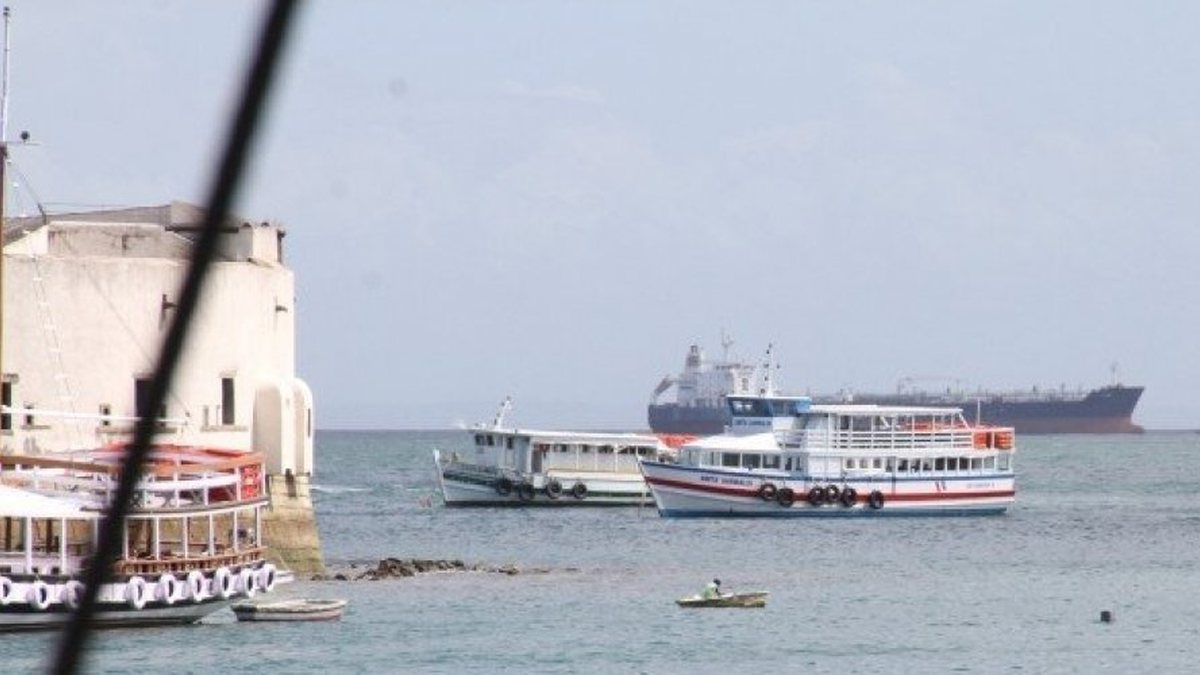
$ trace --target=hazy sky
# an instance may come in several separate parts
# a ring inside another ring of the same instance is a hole
[[[795,391],[892,390],[901,376],[948,378],[969,387],[1096,386],[1109,382],[1114,361],[1124,382],[1148,387],[1134,420],[1151,427],[1200,427],[1200,228],[1200,46],[1196,3],[1062,2],[328,2],[306,3],[238,213],[287,225],[286,256],[298,279],[298,372],[314,388],[319,424],[323,428],[443,427],[486,419],[506,394],[515,397],[517,423],[562,427],[638,427],[652,388],[697,341],[716,356],[722,329],[734,336],[741,357],[755,359],[774,341],[784,388]],[[32,190],[52,208],[204,201],[211,167],[264,5],[243,0],[82,2],[13,1],[11,132],[27,129],[42,143],[13,153]]]

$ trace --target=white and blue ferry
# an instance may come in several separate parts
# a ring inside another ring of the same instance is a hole
[[[1002,514],[1015,500],[1014,429],[968,424],[959,408],[868,405],[814,405],[808,397],[798,396],[728,396],[730,422],[724,434],[698,439],[681,447],[677,463],[643,460],[641,469],[661,515],[670,517],[755,516],[763,517]]]

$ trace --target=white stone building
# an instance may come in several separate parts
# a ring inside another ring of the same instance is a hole
[[[148,395],[148,387],[188,264],[192,240],[203,219],[200,207],[174,202],[169,205],[8,220],[4,231],[3,340],[0,351],[5,411],[0,422],[0,453],[45,454],[130,440],[139,398]],[[283,265],[283,231],[277,224],[244,222],[236,218],[228,223],[166,405],[159,413],[163,430],[158,442],[263,450],[270,474],[312,475],[313,467],[313,404],[310,389],[295,373],[295,291],[292,271]]]

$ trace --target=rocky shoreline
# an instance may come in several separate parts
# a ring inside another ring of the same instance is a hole
[[[545,574],[552,571],[548,568],[519,568],[514,564],[510,563],[498,566],[482,563],[467,563],[460,559],[432,559],[387,557],[374,564],[366,564],[350,563],[348,569],[335,569],[326,574],[311,576],[312,581],[369,581],[405,578],[430,573],[455,572],[470,572],[500,574],[511,576],[522,574]]]

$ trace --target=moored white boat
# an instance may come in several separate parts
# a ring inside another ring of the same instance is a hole
[[[135,494],[135,508],[126,518],[121,556],[113,565],[111,581],[98,590],[94,623],[100,627],[192,623],[240,598],[272,590],[278,582],[277,569],[265,560],[261,537],[262,513],[268,503],[261,481],[264,466],[261,454],[172,446],[156,447]],[[42,629],[63,626],[83,597],[86,568],[97,548],[98,527],[116,490],[124,449],[114,448],[87,454],[52,458],[5,455],[0,463],[0,631]]]
[[[643,461],[642,470],[661,515],[672,517],[705,516],[759,516],[763,517],[1002,514],[1015,499],[1014,430],[967,424],[960,409],[863,405],[812,405],[808,397],[768,396],[729,396],[731,422],[725,434],[699,439],[682,447],[677,463]]]
[[[235,603],[230,607],[239,621],[261,621],[284,622],[309,621],[328,621],[337,620],[342,617],[347,601],[343,599],[325,599],[298,598],[265,603],[244,601]]]
[[[511,404],[506,400],[492,423],[477,425],[467,431],[473,449],[465,453],[433,451],[438,480],[446,506],[482,506],[505,505],[532,506],[636,505],[650,502],[650,495],[639,469],[642,460],[666,458],[668,451],[655,436],[625,433],[576,432],[521,429],[504,426],[504,417]]]

